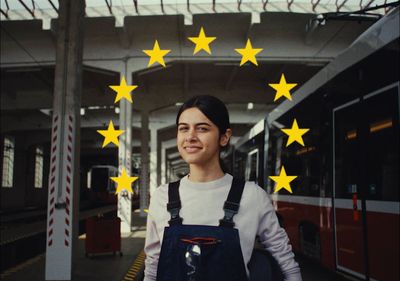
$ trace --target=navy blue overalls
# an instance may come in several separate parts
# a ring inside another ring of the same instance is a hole
[[[238,212],[240,202],[244,187],[244,181],[239,180],[234,178],[227,199],[224,204],[224,217],[220,221],[219,226],[191,225],[186,225],[182,224],[183,219],[179,215],[181,204],[179,193],[179,182],[169,183],[167,211],[172,215],[168,226],[165,228],[159,260],[157,274],[157,281],[244,281],[248,280],[241,250],[238,230],[234,226],[233,217]]]

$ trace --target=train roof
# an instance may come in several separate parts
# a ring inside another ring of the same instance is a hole
[[[267,118],[270,125],[288,111],[312,94],[329,82],[339,74],[359,62],[381,49],[388,44],[399,38],[400,33],[399,12],[399,8],[396,8],[369,28],[362,34],[346,49],[331,62],[322,69],[301,87],[293,93],[292,98],[293,101],[286,100],[269,113]]]

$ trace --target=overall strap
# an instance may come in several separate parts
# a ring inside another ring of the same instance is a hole
[[[244,189],[245,181],[241,180],[242,179],[233,178],[232,181],[232,185],[228,195],[228,197],[224,204],[223,211],[224,209],[224,218],[220,220],[220,222],[219,226],[228,227],[233,228],[234,226],[233,218],[238,212],[242,195]]]
[[[175,225],[181,225],[183,220],[179,215],[179,214],[181,207],[181,203],[179,193],[179,189],[180,181],[176,181],[176,182],[169,183],[168,190],[168,198],[167,209],[171,216],[171,220],[170,218],[169,223],[170,226]]]

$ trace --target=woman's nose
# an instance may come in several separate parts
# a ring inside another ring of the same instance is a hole
[[[186,140],[189,141],[193,140],[197,138],[197,135],[194,129],[189,129],[186,136]]]

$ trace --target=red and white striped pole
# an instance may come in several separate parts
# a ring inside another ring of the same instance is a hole
[[[45,280],[72,280],[72,262],[74,238],[77,231],[73,226],[78,224],[79,205],[76,198],[79,198],[79,145],[81,88],[83,37],[81,26],[84,12],[84,1],[65,0],[60,2],[59,9],[58,29],[55,76],[51,141],[50,168],[48,191],[48,209]]]

